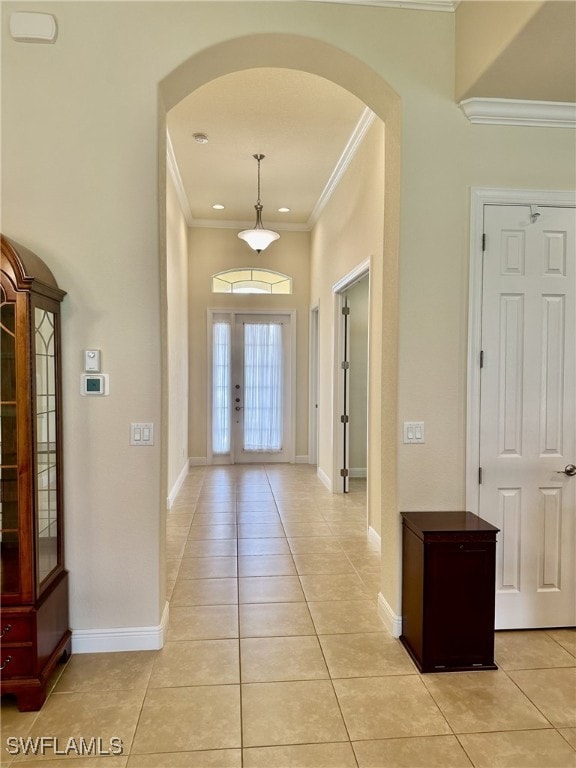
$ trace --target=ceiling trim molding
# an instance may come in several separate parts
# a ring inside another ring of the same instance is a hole
[[[182,213],[188,226],[191,227],[194,225],[194,221],[188,198],[186,194],[183,182],[179,170],[172,143],[168,130],[166,132],[166,155],[167,167],[173,182]]]
[[[312,229],[317,222],[323,210],[332,196],[360,146],[368,130],[374,121],[376,116],[367,106],[363,112],[333,171],[312,212],[311,213],[307,223],[308,229]]]
[[[193,219],[193,226],[200,228],[229,229],[236,229],[240,230],[253,228],[254,224],[253,219],[249,222],[245,221],[223,220],[203,219]],[[311,229],[307,224],[289,223],[283,223],[275,221],[270,224],[274,230],[281,231],[307,232]]]
[[[461,0],[310,0],[314,2],[326,2],[360,6],[368,6],[416,10],[449,12],[454,13]]]
[[[461,101],[458,105],[471,123],[489,125],[503,125],[537,127],[576,128],[576,103],[568,102],[555,102],[493,98],[471,98]]]

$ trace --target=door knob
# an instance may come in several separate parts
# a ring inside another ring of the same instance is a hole
[[[576,465],[572,464],[567,464],[564,470],[556,472],[559,474],[565,474],[568,476],[572,476],[576,475]]]

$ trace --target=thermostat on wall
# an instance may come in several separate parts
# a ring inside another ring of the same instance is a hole
[[[81,395],[86,396],[105,396],[109,394],[109,374],[81,374]]]

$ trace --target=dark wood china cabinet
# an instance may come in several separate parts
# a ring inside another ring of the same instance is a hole
[[[39,257],[10,239],[1,236],[0,351],[0,502],[1,524],[1,692],[15,695],[20,711],[38,710],[45,700],[48,679],[60,659],[70,653],[70,632],[68,626],[68,593],[67,572],[64,567],[60,345],[60,305],[65,293],[58,286],[51,272]]]

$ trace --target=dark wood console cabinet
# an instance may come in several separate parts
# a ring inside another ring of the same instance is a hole
[[[402,566],[402,634],[400,639],[421,672],[432,672],[497,669],[494,660],[495,554],[497,528],[470,512],[402,512],[403,529]]]
[[[60,345],[60,304],[65,295],[42,260],[29,250],[2,236],[0,273],[0,492],[1,536],[1,599],[0,622],[1,646],[1,693],[15,695],[19,710],[38,710],[45,700],[48,679],[60,659],[70,653],[70,632],[68,626],[68,575],[64,567]]]

